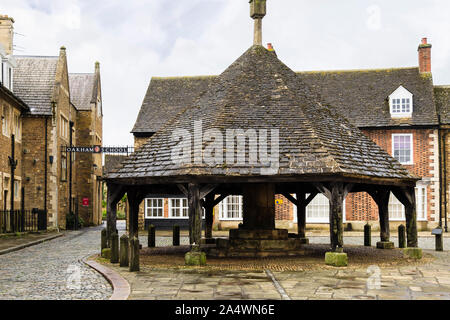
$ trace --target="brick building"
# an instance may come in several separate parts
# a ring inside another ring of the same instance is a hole
[[[0,83],[0,113],[1,117],[0,138],[0,199],[1,203],[0,210],[11,210],[11,201],[16,209],[20,208],[22,177],[22,161],[21,157],[22,141],[23,114],[29,111],[28,105],[12,92],[13,88],[13,83],[12,78],[13,74],[13,70],[16,64],[15,60],[12,55],[11,48],[5,49],[0,42],[0,60],[1,64]],[[0,16],[0,29],[5,25],[13,22],[12,18],[5,16]],[[10,156],[17,160],[17,165],[14,169],[14,174],[12,171]],[[13,138],[14,140],[14,156],[13,153]]]
[[[1,16],[0,43],[9,50],[12,61],[8,80],[14,94],[26,103],[30,109],[22,115],[21,144],[17,147],[18,165],[21,173],[19,183],[25,190],[25,210],[36,208],[46,210],[49,228],[66,228],[66,219],[69,213],[79,211],[80,216],[88,226],[101,223],[101,190],[98,180],[101,175],[102,161],[101,156],[72,154],[66,151],[67,146],[84,143],[88,146],[101,145],[102,133],[102,122],[100,73],[98,63],[94,73],[83,76],[76,74],[69,78],[66,49],[62,46],[58,56],[12,56],[13,40],[13,19],[6,16]],[[89,206],[82,207],[82,198],[89,198]],[[70,82],[73,82],[74,90],[71,89]]]
[[[69,79],[71,99],[77,110],[77,121],[76,140],[78,145],[83,146],[87,146],[102,145],[102,120],[103,116],[102,109],[101,84],[100,77],[100,64],[96,61],[94,73],[74,74],[69,74]],[[102,155],[98,153],[80,153],[75,155],[77,166],[77,171],[76,180],[78,201],[88,200],[85,204],[78,207],[80,217],[90,225],[97,225],[102,223],[102,192],[101,188],[102,164]]]
[[[448,185],[450,136],[444,134],[450,129],[449,110],[450,110],[449,87],[434,87],[431,71],[431,46],[424,37],[418,49],[419,59],[419,67],[361,70],[298,72],[298,77],[328,103],[333,106],[351,122],[382,148],[392,155],[412,173],[421,178],[416,188],[418,227],[424,229],[435,227],[439,222],[440,215],[449,205],[447,199],[448,189],[440,188]],[[132,132],[134,136],[136,150],[142,146],[174,116],[187,107],[194,107],[195,99],[205,93],[215,77],[211,76],[193,77],[152,78]],[[143,228],[151,223],[162,227],[177,224],[187,226],[187,201],[180,195],[166,195],[165,197],[149,198],[144,200],[140,207],[139,226]],[[364,192],[348,196],[344,204],[346,213],[343,221],[355,229],[361,229],[366,222],[374,222],[378,220],[378,208],[370,196]],[[215,224],[219,228],[236,227],[242,220],[242,196],[229,196],[216,207],[214,216]],[[318,227],[329,223],[329,203],[325,196],[319,193],[307,207],[307,224]],[[281,227],[295,227],[297,218],[295,205],[279,194],[276,200],[277,225]],[[391,194],[389,206],[391,225],[392,229],[405,221],[404,206]],[[439,136],[447,142],[440,147]],[[268,49],[274,52],[270,44]],[[379,224],[373,223],[376,228]]]

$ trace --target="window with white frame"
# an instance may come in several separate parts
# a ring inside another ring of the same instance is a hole
[[[178,218],[182,219],[187,218],[189,217],[188,212],[188,200],[185,198],[171,198],[173,199],[169,199],[169,217],[174,218]]]
[[[61,125],[60,129],[60,133],[61,137],[68,139],[69,125],[69,121],[62,115],[61,114],[60,121],[60,125]]]
[[[402,164],[409,165],[413,164],[413,134],[392,134],[392,153],[395,158]]]
[[[145,218],[149,219],[152,218],[164,218],[164,199],[162,198],[147,198],[149,199],[145,199]]]
[[[417,220],[422,221],[427,221],[427,203],[426,186],[420,186],[415,188],[416,204],[416,212]],[[389,201],[389,219],[393,221],[405,221],[405,209],[402,203],[391,193]]]
[[[13,120],[14,127],[14,131],[15,139],[20,141],[21,139],[21,125],[20,116],[19,114],[15,112],[14,115],[14,122]]]
[[[411,117],[413,109],[413,96],[411,92],[410,92],[402,86],[400,86],[389,96],[390,110],[391,115],[394,119],[396,117],[398,118]]]
[[[242,220],[242,211],[243,197],[241,196],[229,196],[226,198],[220,203],[219,208],[219,215],[221,220]]]
[[[20,180],[16,180],[15,178],[14,183],[14,198],[16,201],[20,200],[20,191],[21,185]]]
[[[320,193],[315,196],[315,197],[307,207],[306,210],[306,223],[329,223],[329,214],[330,210],[328,197]]]
[[[9,136],[9,126],[10,110],[8,106],[4,105],[2,109],[2,131],[5,136]]]

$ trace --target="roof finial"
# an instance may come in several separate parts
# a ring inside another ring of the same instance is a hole
[[[262,46],[262,20],[266,14],[266,0],[251,0],[249,1],[250,5],[250,15],[254,20],[254,45],[258,45]]]

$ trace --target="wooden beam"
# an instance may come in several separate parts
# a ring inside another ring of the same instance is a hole
[[[198,184],[188,184],[188,194],[189,216],[189,229],[190,245],[199,245],[201,238],[202,216],[201,212],[202,212],[200,193],[200,188]]]
[[[177,184],[177,186],[182,193],[187,197],[189,192],[188,193],[188,189],[182,184]]]
[[[200,197],[201,199],[208,195],[211,191],[212,192],[215,188],[216,190],[217,184],[210,184],[203,186],[200,190]]]
[[[214,207],[224,200],[226,198],[230,195],[228,194],[221,194],[220,196],[215,199],[214,199],[213,203],[213,207]]]
[[[292,203],[297,206],[299,206],[299,201],[292,196],[291,194],[287,193],[282,193],[282,195],[286,198]]]

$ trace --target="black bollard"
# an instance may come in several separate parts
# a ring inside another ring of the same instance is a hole
[[[367,223],[364,227],[364,246],[371,246],[371,225],[370,225]]]
[[[155,226],[153,225],[149,225],[148,230],[148,247],[155,247],[156,245],[156,235]]]
[[[406,248],[406,229],[404,225],[400,225],[398,228],[398,247],[401,248]]]
[[[110,262],[113,263],[119,263],[119,238],[117,233],[113,233],[111,237],[111,255]]]
[[[101,230],[101,251],[103,251],[103,249],[107,248],[107,232],[106,228],[105,228]]]
[[[442,227],[438,227],[432,230],[432,234],[435,235],[435,250],[438,251],[443,251],[443,231]]]
[[[129,239],[128,235],[125,234],[121,236],[120,241],[120,267],[128,267],[129,265],[129,250],[128,245],[129,247]]]
[[[137,237],[136,236],[129,240],[130,259],[129,264],[129,271],[132,272],[138,271],[140,270],[139,261],[139,241]]]
[[[173,228],[173,246],[179,246],[180,244],[180,227],[178,225],[174,225]]]

